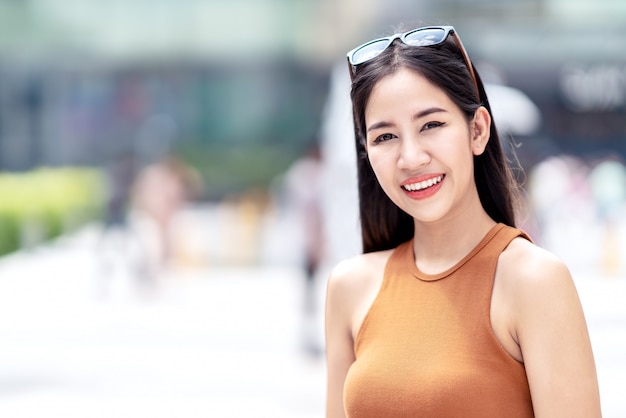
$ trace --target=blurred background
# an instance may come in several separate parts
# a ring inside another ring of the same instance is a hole
[[[322,417],[324,409],[323,307],[326,275],[336,262],[360,251],[352,133],[345,52],[367,40],[424,25],[454,24],[486,84],[495,119],[512,160],[519,159],[525,198],[520,224],[539,242],[569,264],[585,308],[597,362],[605,417],[626,417],[626,360],[626,167],[626,3],[620,0],[290,0],[107,0],[0,0],[0,415],[8,417],[208,417]]]

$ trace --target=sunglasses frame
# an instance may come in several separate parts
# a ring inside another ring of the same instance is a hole
[[[402,33],[397,33],[391,36],[375,39],[367,42],[351,50],[347,54],[348,65],[351,79],[353,81],[357,66],[369,61],[379,55],[391,45],[396,39],[400,39],[406,45],[418,47],[427,47],[442,44],[447,40],[448,36],[452,35],[453,40],[463,56],[466,66],[473,80],[477,92],[480,98],[480,91],[474,69],[468,54],[457,32],[453,26],[428,26],[415,29]],[[412,45],[406,42],[406,37],[418,32],[427,30],[444,30],[444,34],[440,42],[426,45]],[[365,60],[355,64],[353,60],[355,53],[372,44],[381,42],[386,40],[387,44],[375,55]]]

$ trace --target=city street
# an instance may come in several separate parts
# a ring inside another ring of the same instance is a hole
[[[473,279],[472,265],[459,263],[491,221],[514,225],[567,266],[580,296],[594,352],[604,418],[626,417],[626,0],[575,1],[553,0],[174,1],[0,0],[0,418],[325,418],[327,366],[340,371],[333,346],[326,358],[324,309],[328,277],[338,263],[363,253],[390,248],[414,234],[413,262],[428,274],[454,265]],[[570,388],[590,369],[566,353],[590,351],[569,334],[584,335],[559,284],[559,269],[536,252],[508,252],[515,266],[492,263],[502,275],[492,318],[482,309],[483,328],[493,324],[520,340],[528,373],[547,384],[531,384],[537,411],[541,394],[567,415],[587,399]],[[365,317],[379,278],[395,312],[376,311],[391,325],[408,311],[378,274],[377,254],[368,260],[340,265],[329,330]],[[445,339],[462,326],[479,329],[464,313],[487,304],[443,280],[430,286],[447,305],[428,300],[446,322],[435,330]],[[465,390],[466,367],[450,355],[450,389]],[[398,332],[424,342],[428,336],[412,323]],[[437,353],[407,359],[406,376]],[[405,343],[377,335],[384,346]],[[452,293],[470,302],[461,310]],[[351,341],[347,333],[335,332],[339,341]],[[432,384],[434,379],[423,374],[419,383]],[[391,392],[389,404],[404,404]],[[503,394],[483,393],[482,400]]]
[[[88,228],[52,244],[11,255],[0,260],[0,416],[13,418],[52,417],[136,418],[141,417],[271,417],[310,418],[323,416],[325,375],[323,358],[308,356],[302,348],[302,275],[293,267],[261,266],[238,267],[210,265],[172,269],[152,284],[138,283],[120,268],[102,278],[98,268],[94,229]],[[589,276],[575,278],[586,312],[597,361],[605,418],[626,417],[626,307],[626,277],[602,278]]]
[[[94,246],[84,244],[93,241],[93,231],[85,231],[80,237],[62,240],[53,245],[10,256],[0,261],[0,416],[13,418],[32,417],[156,417],[319,417],[323,415],[324,359],[308,356],[302,349],[298,328],[303,318],[299,309],[301,298],[300,272],[285,268],[208,268],[169,272],[150,288],[136,283],[121,270],[111,274],[105,291],[97,276]]]

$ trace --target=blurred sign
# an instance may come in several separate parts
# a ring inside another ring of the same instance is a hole
[[[613,111],[625,106],[626,100],[626,64],[592,64],[588,65],[578,64],[571,64],[564,67],[561,72],[559,81],[561,93],[567,105],[571,110],[579,112],[602,111]]]

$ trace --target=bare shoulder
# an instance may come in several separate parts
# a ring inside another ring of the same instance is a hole
[[[505,285],[515,287],[516,291],[546,289],[552,287],[568,286],[572,284],[571,274],[563,261],[552,253],[521,237],[513,240],[500,256],[498,263],[499,278]]]
[[[374,299],[383,276],[385,265],[392,251],[385,251],[359,255],[343,261],[334,267],[328,280],[325,313],[326,356],[327,378],[327,416],[344,416],[343,395],[343,389],[346,376],[351,365],[355,360],[354,343],[357,331],[369,306]]]
[[[393,250],[386,250],[388,251],[371,252],[357,255],[339,262],[332,271],[331,277],[336,278],[338,280],[348,280],[355,275],[360,275],[365,274],[373,268],[385,264],[390,255]]]
[[[540,329],[549,329],[551,325],[557,327],[571,322],[574,317],[584,323],[582,308],[574,281],[568,268],[562,260],[552,253],[522,238],[515,238],[500,256],[496,276],[496,284],[498,295],[502,296],[501,301],[505,303],[508,316],[511,333],[519,344],[524,345],[523,335],[529,336],[531,328]]]
[[[389,250],[358,255],[342,261],[335,266],[332,271],[329,278],[329,286],[339,292],[347,291],[351,292],[363,287],[369,281],[375,279],[384,268],[392,250]]]
[[[557,256],[522,238],[515,238],[500,256],[496,276],[496,285],[500,296],[499,313],[505,313],[510,335],[518,345],[518,351],[510,350],[515,357],[524,362],[536,416],[601,417],[597,378],[592,350],[583,310],[569,269]]]
[[[353,335],[359,327],[366,312],[378,293],[384,274],[386,264],[393,250],[387,250],[359,255],[345,260],[336,265],[329,277],[327,288],[327,314],[331,314],[336,320],[346,320],[345,324]]]

